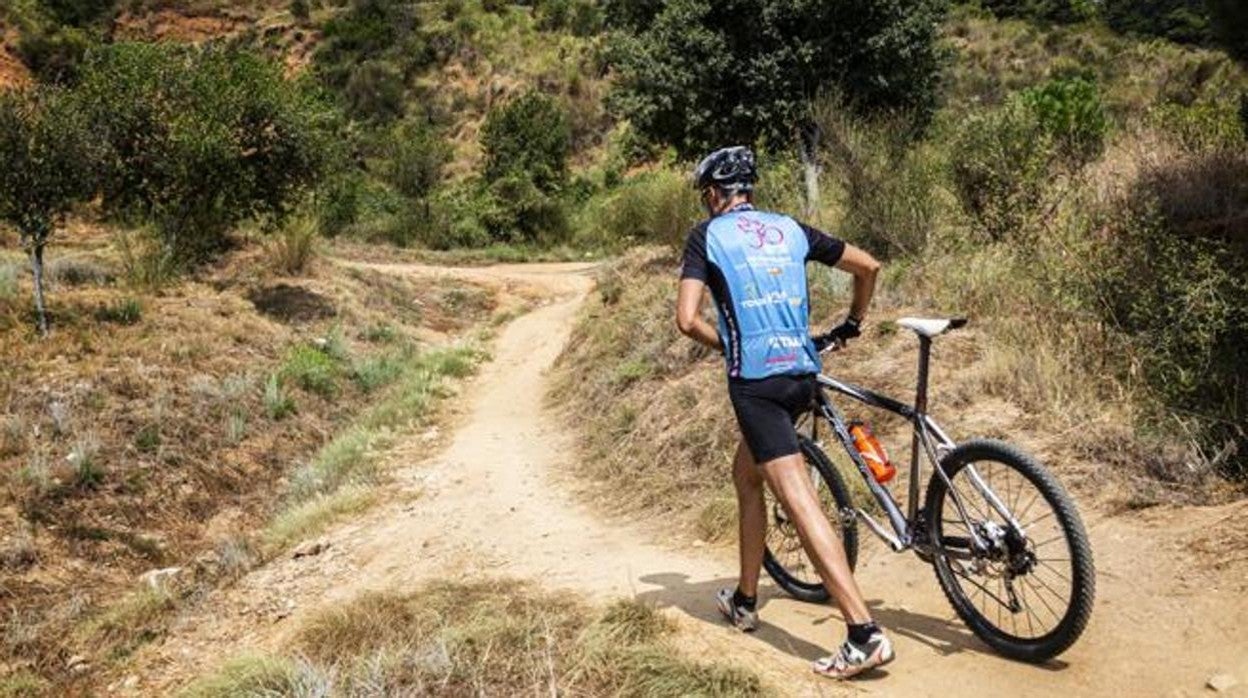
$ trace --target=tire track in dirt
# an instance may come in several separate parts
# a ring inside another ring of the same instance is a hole
[[[547,372],[568,340],[580,304],[593,287],[588,264],[541,264],[452,269],[414,265],[366,265],[392,273],[450,276],[502,287],[539,290],[552,300],[504,326],[495,343],[494,358],[466,388],[447,447],[431,455],[427,438],[415,437],[393,451],[396,494],[392,502],[326,535],[329,552],[314,557],[280,560],[254,572],[180,620],[168,640],[145,652],[143,692],[163,692],[243,650],[277,649],[306,613],[374,589],[410,589],[431,578],[472,579],[485,575],[518,577],[602,599],[632,595],[664,608],[679,623],[682,648],[693,656],[739,663],[758,672],[782,693],[796,695],[880,694],[910,696],[1198,695],[1211,673],[1228,672],[1248,682],[1248,584],[1241,565],[1221,570],[1202,563],[1185,548],[1193,537],[1220,520],[1248,518],[1246,503],[1219,508],[1158,510],[1145,516],[1106,518],[1084,511],[1099,569],[1098,601],[1088,633],[1066,656],[1040,667],[997,658],[954,617],[929,568],[911,556],[893,556],[873,540],[865,541],[859,578],[877,615],[895,637],[899,659],[885,671],[849,685],[831,683],[808,672],[808,661],[830,650],[844,629],[831,608],[794,602],[765,587],[760,632],[744,636],[722,625],[710,598],[716,588],[735,583],[735,552],[730,548],[678,548],[659,522],[609,520],[588,509],[561,485],[576,457],[575,439],[543,405]],[[1240,686],[1229,695],[1248,695]]]

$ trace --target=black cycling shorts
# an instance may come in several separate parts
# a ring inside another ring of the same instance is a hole
[[[814,374],[800,375],[781,375],[755,380],[729,378],[728,391],[743,437],[758,465],[782,457],[799,453],[797,434],[794,425],[795,419],[812,405],[816,389],[816,379]]]

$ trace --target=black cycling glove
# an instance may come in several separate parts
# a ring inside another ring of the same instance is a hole
[[[812,338],[817,351],[821,352],[833,345],[843,345],[849,340],[860,336],[861,321],[850,316],[843,322],[825,334],[816,336]]]

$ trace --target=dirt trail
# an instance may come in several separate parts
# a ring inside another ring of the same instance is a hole
[[[871,679],[841,686],[810,675],[807,662],[827,651],[842,632],[841,620],[828,608],[797,603],[764,589],[763,628],[753,636],[736,633],[719,622],[710,594],[735,580],[734,550],[666,544],[662,522],[625,522],[606,519],[578,504],[561,482],[575,453],[573,439],[543,407],[545,375],[567,340],[580,302],[593,286],[585,265],[545,265],[453,269],[370,264],[394,273],[448,275],[517,288],[544,289],[553,300],[507,324],[497,339],[493,359],[467,389],[448,439],[420,435],[394,451],[398,493],[393,502],[327,535],[328,552],[264,566],[182,619],[166,641],[142,655],[142,692],[161,693],[240,651],[276,648],[304,613],[370,589],[411,588],[431,577],[473,579],[486,574],[532,579],[552,587],[575,589],[601,599],[633,594],[668,609],[681,625],[682,647],[697,656],[741,662],[762,673],[779,690],[792,695],[888,694],[893,695],[1198,695],[1211,674],[1229,673],[1248,684],[1248,585],[1241,564],[1222,570],[1200,563],[1191,546],[1217,549],[1217,522],[1248,517],[1248,505],[1192,510],[1156,510],[1145,516],[1106,518],[1085,511],[1099,570],[1098,602],[1088,634],[1068,654],[1046,666],[1026,666],[993,656],[953,616],[929,569],[914,558],[889,555],[874,539],[865,541],[859,577],[878,617],[895,635],[899,661]],[[445,441],[445,447],[428,456],[433,441]],[[1243,684],[1228,693],[1248,696]]]

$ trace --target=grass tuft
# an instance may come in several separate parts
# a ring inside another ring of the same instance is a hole
[[[409,595],[390,592],[370,592],[316,615],[304,624],[282,655],[268,658],[246,657],[226,665],[223,669],[195,684],[187,695],[261,695],[266,690],[281,694],[297,693],[292,684],[313,685],[308,677],[319,678],[317,686],[332,695],[522,695],[545,694],[637,696],[754,696],[766,694],[760,680],[748,671],[687,659],[671,644],[671,623],[652,607],[633,601],[619,601],[599,613],[572,595],[539,591],[523,583],[506,579],[469,583],[434,582]]]

